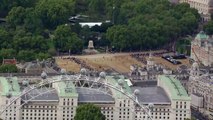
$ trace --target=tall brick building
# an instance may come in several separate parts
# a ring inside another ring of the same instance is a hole
[[[191,43],[191,58],[198,62],[199,62],[206,66],[212,66],[213,64],[213,38],[207,35],[202,31],[195,37],[195,38]]]

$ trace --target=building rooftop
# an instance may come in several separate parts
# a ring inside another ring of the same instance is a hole
[[[205,31],[201,31],[197,34],[196,39],[203,40],[207,40],[208,39],[208,35],[203,32]]]
[[[51,102],[58,102],[59,100],[59,98],[56,90],[52,88],[50,89],[39,89],[33,90],[27,94],[22,96],[22,98],[21,96],[22,100],[30,100],[30,102],[48,102],[46,101]],[[35,98],[31,97],[33,96],[37,96]],[[45,94],[40,94],[40,93],[44,93]],[[47,92],[48,91],[50,92]]]
[[[60,82],[56,83],[58,84],[58,92],[59,96],[64,97],[78,97],[78,96],[75,86],[72,82],[68,82],[64,81],[65,82]],[[63,76],[58,76],[60,80],[67,79],[62,77]]]
[[[134,81],[133,84],[133,86],[142,87],[153,87],[157,86],[157,80],[137,80],[139,81]]]
[[[159,87],[131,87],[132,91],[134,92],[135,89],[138,89],[140,92],[138,96],[138,100],[144,104],[150,104],[148,103],[159,104],[171,104],[171,102],[169,98],[163,88]]]
[[[17,79],[17,77],[0,77],[0,86],[1,84],[0,92],[2,96],[7,96],[5,95],[11,94],[13,96],[17,96],[21,94],[19,85]]]
[[[114,98],[111,96],[96,90],[91,89],[87,88],[76,88],[78,95],[79,93],[78,97],[78,101],[81,103],[106,103],[104,104],[108,103],[111,104],[109,103],[114,103]]]
[[[119,86],[119,82],[123,82],[122,83],[124,87],[124,89],[123,89],[126,93],[131,94],[132,94],[131,88],[129,86],[126,79],[123,77],[125,76],[119,75],[115,76],[106,76],[106,78],[108,82],[109,83],[113,85],[114,86]],[[119,98],[126,98],[126,96],[119,92],[113,89],[111,89],[113,96]]]
[[[179,80],[178,80],[173,77],[164,75],[160,75],[159,78],[160,82],[161,80],[163,84],[167,87],[171,94],[170,95],[171,99],[179,99],[186,100],[190,100],[190,98],[185,89],[181,84]]]

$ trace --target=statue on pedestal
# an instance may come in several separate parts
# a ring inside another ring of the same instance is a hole
[[[88,44],[88,49],[94,49],[94,45],[92,40],[90,40]]]
[[[83,50],[83,53],[86,54],[97,54],[98,52],[98,51],[94,49],[94,45],[93,40],[89,40],[88,44],[88,48]]]

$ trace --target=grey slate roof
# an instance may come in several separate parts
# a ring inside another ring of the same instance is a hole
[[[111,97],[113,96],[108,95],[98,91],[85,88],[76,88],[78,94],[79,94],[78,98],[78,102],[83,103],[106,103],[104,104],[108,103],[111,104],[109,103],[114,103],[114,98]]]
[[[47,92],[47,90],[42,89],[36,89],[38,90],[33,90],[27,94],[22,96],[22,98],[21,96],[22,100],[29,100],[31,101],[29,102],[51,102],[49,101],[55,102],[59,101],[59,98],[56,90],[52,89],[51,90],[51,92],[46,93],[44,92]],[[45,94],[40,95],[39,94],[39,93],[43,93]],[[38,97],[33,98],[33,96],[36,96]],[[50,91],[49,89],[48,92],[49,91]],[[38,96],[36,95],[38,95],[40,96]],[[33,99],[31,100],[30,99]]]
[[[111,96],[95,90],[84,88],[76,88],[78,95],[78,102],[83,103],[99,103],[110,104],[114,103],[114,98]],[[37,89],[38,90],[34,90],[27,94],[22,96],[22,100],[30,100],[30,102],[57,102],[59,101],[59,97],[56,90],[52,89],[51,88],[51,92],[40,95],[39,95],[40,92],[41,93],[47,92],[47,90]],[[33,95],[34,96],[38,95],[40,96],[36,96],[38,97],[32,99]]]
[[[135,82],[134,81],[133,86],[138,87],[153,87],[157,86],[157,80],[148,80],[142,81],[144,80],[139,80]]]
[[[140,92],[138,96],[138,100],[144,104],[150,104],[148,103],[159,104],[171,104],[171,102],[169,98],[163,88],[159,87],[131,87],[132,91],[134,92],[135,89],[138,89]]]

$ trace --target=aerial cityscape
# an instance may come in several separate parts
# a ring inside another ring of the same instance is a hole
[[[213,0],[0,0],[0,120],[213,120]]]

